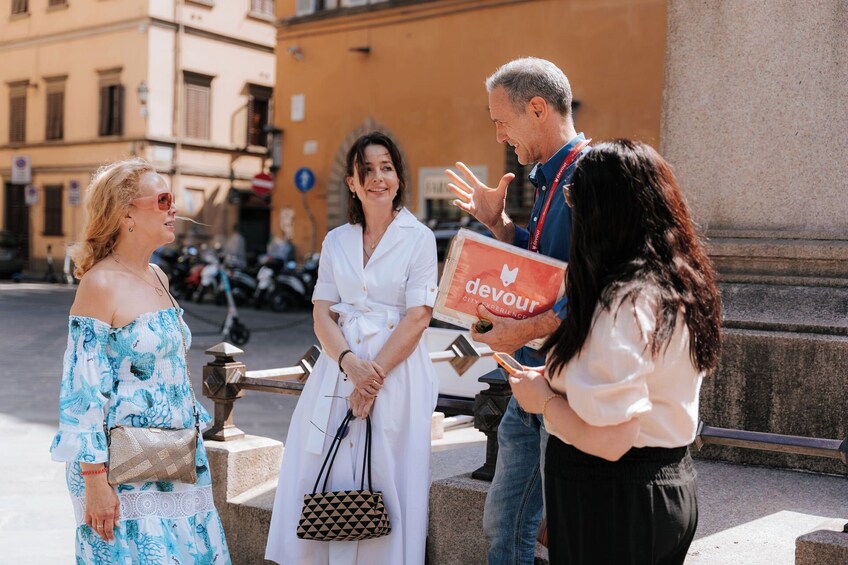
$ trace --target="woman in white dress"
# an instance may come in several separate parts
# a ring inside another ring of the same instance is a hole
[[[304,389],[294,413],[285,446],[265,557],[282,565],[347,564],[375,565],[424,564],[430,477],[430,425],[438,394],[437,377],[421,337],[429,323],[437,291],[437,254],[434,234],[402,206],[405,184],[401,155],[392,140],[378,132],[360,137],[348,153],[346,182],[349,188],[348,223],[328,232],[322,247],[317,285],[313,295],[315,333],[322,345],[322,353]],[[357,418],[342,443],[329,476],[328,491],[359,489],[365,433],[365,416],[372,416],[372,466],[373,490],[382,492],[391,525],[390,535],[363,541],[325,542],[299,539],[295,536],[305,494],[311,492],[333,436],[349,407]]]

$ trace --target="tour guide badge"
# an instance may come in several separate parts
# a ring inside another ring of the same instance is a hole
[[[469,329],[479,319],[476,313],[478,304],[482,304],[495,315],[522,319],[536,316],[551,309],[565,292],[564,279],[567,263],[510,245],[466,229],[461,229],[452,241],[446,261],[433,316],[437,319]],[[537,349],[542,345],[544,339],[538,339],[526,344]]]

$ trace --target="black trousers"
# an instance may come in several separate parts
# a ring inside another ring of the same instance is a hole
[[[547,445],[544,482],[548,525],[549,558],[552,565],[670,565],[683,563],[696,530],[698,518],[695,472],[687,447],[673,448],[632,448],[616,463],[589,455],[551,436]]]

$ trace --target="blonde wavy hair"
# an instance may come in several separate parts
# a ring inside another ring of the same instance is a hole
[[[130,206],[132,199],[138,196],[139,190],[138,184],[141,176],[146,173],[155,171],[152,165],[143,159],[135,158],[116,162],[100,167],[94,175],[85,195],[86,223],[83,229],[83,240],[76,244],[73,256],[75,266],[74,275],[79,279],[96,264],[104,258],[112,251],[120,232],[121,222]]]

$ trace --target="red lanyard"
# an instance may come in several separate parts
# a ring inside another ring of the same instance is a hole
[[[591,139],[586,139],[579,143],[569,152],[557,173],[553,181],[549,186],[551,192],[555,190],[559,183],[564,173],[582,151],[591,141]],[[533,234],[529,243],[528,249],[532,252],[538,252],[542,232],[551,203],[554,198],[553,194],[548,198],[542,211]],[[538,200],[539,191],[537,187],[536,197]]]

